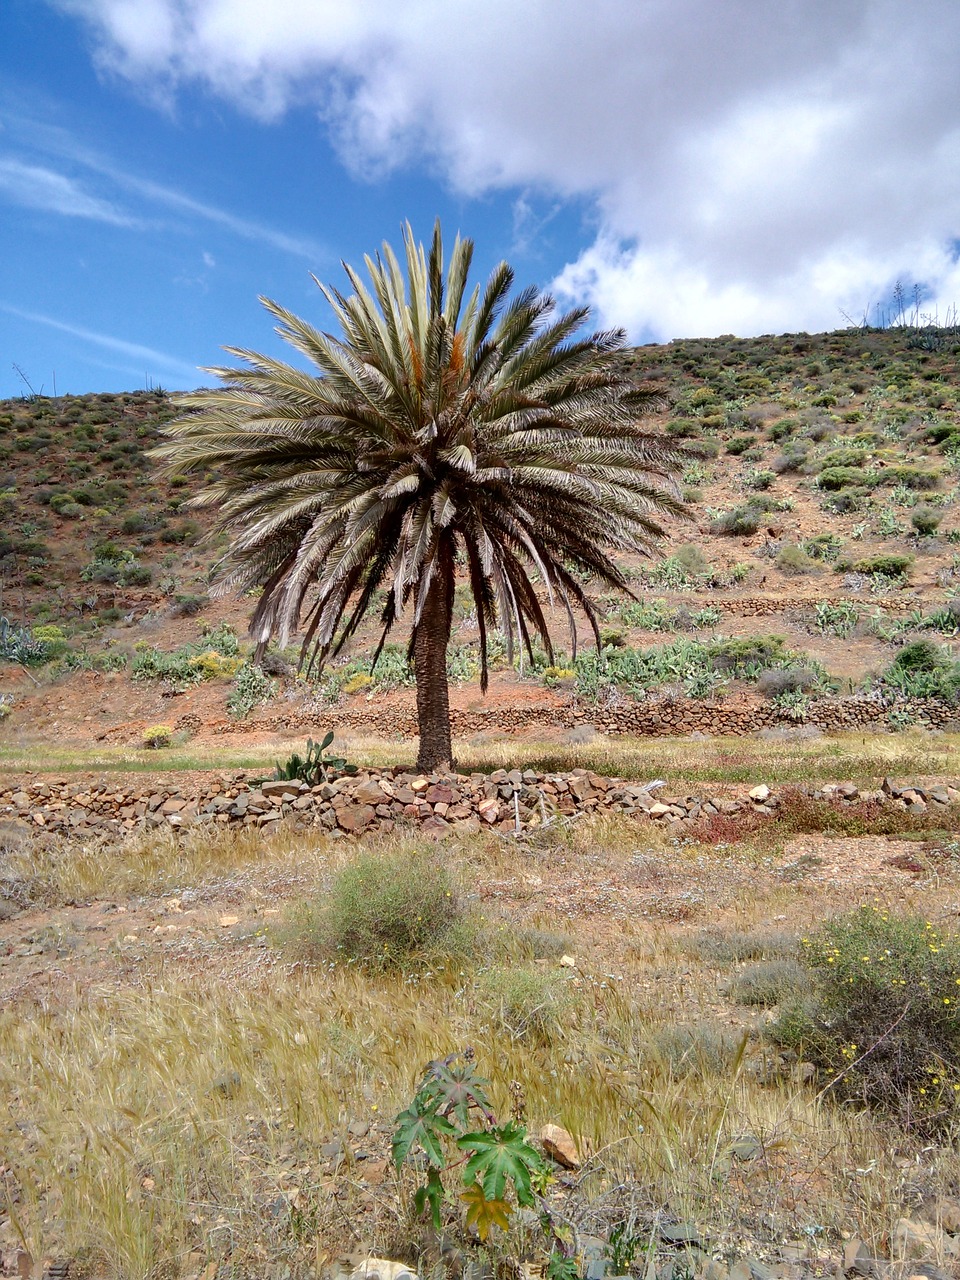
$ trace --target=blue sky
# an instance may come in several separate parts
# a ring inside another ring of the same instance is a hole
[[[955,242],[960,229],[960,5],[944,0],[727,0],[600,0],[593,6],[562,0],[288,0],[151,0],[2,0],[0,27],[0,396],[24,392],[15,363],[36,389],[74,392],[196,385],[223,344],[279,350],[256,295],[267,294],[322,325],[327,321],[310,273],[341,283],[340,258],[356,262],[408,220],[426,237],[435,219],[476,239],[479,275],[506,256],[522,284],[533,282],[594,306],[598,323],[625,325],[635,340],[838,327],[887,295],[896,278],[921,281],[930,310],[943,314],[960,295]]]

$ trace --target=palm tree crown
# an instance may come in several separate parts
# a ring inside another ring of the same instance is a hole
[[[541,592],[564,605],[576,646],[575,610],[579,607],[598,636],[595,614],[581,580],[591,576],[623,590],[627,583],[610,553],[650,551],[661,532],[657,515],[682,509],[672,479],[680,465],[677,452],[639,423],[657,398],[626,373],[621,331],[576,336],[588,312],[578,308],[559,315],[552,298],[531,287],[510,297],[514,274],[503,262],[483,287],[466,292],[473,244],[458,237],[446,266],[438,222],[428,254],[404,227],[405,269],[387,243],[378,257],[365,259],[370,285],[345,263],[351,294],[317,282],[341,329],[339,337],[319,331],[267,298],[260,300],[278,321],[278,333],[315,366],[311,373],[249,350],[226,348],[244,367],[209,369],[224,385],[178,398],[188,412],[166,430],[171,438],[156,451],[177,473],[215,473],[193,502],[218,508],[216,526],[228,535],[229,547],[217,570],[220,591],[263,587],[250,627],[260,649],[303,628],[303,659],[319,665],[342,649],[381,592],[381,645],[402,615],[410,622],[420,730],[420,768],[431,769],[451,760],[446,667],[458,565],[476,603],[483,689],[487,686],[489,632],[501,627],[509,654],[535,637],[553,654]]]

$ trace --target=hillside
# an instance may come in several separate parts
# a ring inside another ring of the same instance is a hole
[[[960,333],[953,330],[847,330],[829,334],[674,342],[635,350],[635,375],[661,385],[670,401],[658,424],[690,454],[683,481],[692,518],[671,525],[661,561],[626,564],[637,601],[596,595],[604,620],[604,652],[510,668],[499,662],[487,700],[480,700],[476,669],[476,627],[465,591],[460,599],[450,662],[460,732],[567,728],[575,720],[615,728],[636,722],[642,732],[697,728],[738,731],[762,723],[801,724],[819,697],[880,692],[883,722],[894,728],[929,718],[922,699],[936,696],[941,724],[957,687],[956,637],[960,622],[960,382]],[[207,517],[186,507],[191,487],[181,478],[162,479],[146,453],[176,410],[162,391],[0,402],[0,613],[8,622],[0,646],[1,738],[19,744],[39,736],[138,743],[149,726],[165,723],[174,734],[305,732],[318,723],[408,733],[412,692],[401,645],[390,648],[371,678],[366,661],[374,627],[359,636],[353,655],[311,684],[295,677],[296,651],[270,655],[262,673],[244,660],[248,600],[209,600],[206,581],[218,549],[203,540]],[[713,720],[684,710],[658,730],[664,693],[677,704],[717,708]],[[724,708],[760,708],[736,720]]]

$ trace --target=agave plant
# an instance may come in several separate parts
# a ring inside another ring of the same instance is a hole
[[[662,533],[657,517],[683,509],[674,485],[681,461],[674,447],[641,424],[658,397],[631,377],[621,331],[581,335],[586,309],[559,312],[550,296],[530,287],[512,296],[513,272],[503,262],[483,286],[467,290],[473,243],[458,237],[446,262],[438,222],[429,251],[404,227],[404,267],[389,245],[365,261],[370,284],[345,263],[351,293],[317,283],[340,328],[340,335],[322,332],[267,298],[260,300],[278,322],[277,332],[314,366],[310,372],[255,352],[227,347],[242,366],[210,369],[223,385],[178,397],[186,414],[166,429],[170,439],[155,451],[179,474],[210,475],[193,503],[217,509],[215,529],[227,535],[228,549],[218,568],[219,591],[263,588],[250,625],[258,648],[302,630],[302,662],[316,667],[343,650],[381,591],[379,652],[394,625],[409,626],[420,736],[418,767],[428,771],[452,762],[446,659],[458,572],[473,594],[478,622],[482,688],[488,685],[488,637],[501,627],[510,661],[517,646],[539,641],[554,660],[544,603],[560,602],[576,649],[576,611],[585,614],[599,643],[596,616],[582,583],[591,576],[610,587],[628,589],[612,553],[649,553]]]

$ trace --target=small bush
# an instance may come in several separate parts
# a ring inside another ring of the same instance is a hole
[[[159,724],[150,727],[144,731],[142,738],[143,746],[149,749],[161,749],[169,746],[171,742],[173,731],[170,726]]]
[[[914,562],[914,556],[903,554],[888,553],[862,558],[853,563],[852,568],[855,572],[872,575],[876,574],[892,578],[906,576],[909,572]]]
[[[843,544],[843,539],[833,533],[822,533],[804,541],[801,545],[803,550],[814,559],[827,562],[834,561],[838,556]]]
[[[627,638],[625,632],[622,628],[612,627],[603,627],[600,632],[601,647],[606,648],[621,648],[625,646]]]
[[[191,664],[203,680],[221,678],[231,679],[237,675],[242,665],[242,659],[237,656],[227,656],[211,649],[192,658]]]
[[[273,695],[274,685],[260,665],[244,662],[237,672],[234,685],[227,700],[228,713],[235,718],[245,718],[258,704],[267,700]],[[234,662],[238,659],[222,659],[223,662]]]
[[[372,677],[367,672],[357,672],[344,682],[342,686],[343,694],[352,695],[370,689],[374,682]]]
[[[801,667],[792,669],[781,669],[777,668],[764,671],[760,676],[757,682],[758,691],[771,699],[779,699],[786,693],[809,692],[819,684],[819,677],[816,671]]]
[[[933,471],[909,466],[897,466],[887,469],[884,475],[890,482],[903,485],[909,489],[919,491],[926,491],[934,489],[938,486],[941,473],[937,470]]]
[[[324,902],[305,906],[294,916],[287,941],[300,952],[345,960],[374,971],[399,970],[418,962],[461,953],[468,914],[453,876],[435,849],[427,850],[414,846],[389,857],[373,852],[364,853],[338,873]]]
[[[824,511],[830,514],[843,515],[859,512],[869,505],[871,490],[863,486],[857,486],[832,493],[821,504]]]
[[[840,466],[826,468],[820,472],[817,478],[817,483],[820,488],[829,491],[837,491],[853,487],[865,489],[876,487],[879,478],[873,473],[866,472],[860,467]]]
[[[727,444],[726,449],[726,453],[736,456],[742,455],[756,443],[755,437],[747,435],[741,435],[732,438]]]
[[[936,533],[943,518],[943,513],[935,508],[926,505],[916,507],[911,514],[911,524],[918,535],[922,537],[932,536]]]
[[[807,452],[800,448],[790,448],[775,457],[770,464],[771,469],[776,475],[799,472],[807,460]]]
[[[788,574],[799,575],[815,572],[821,569],[818,563],[799,546],[788,544],[781,549],[776,558],[775,563],[780,570]]]
[[[945,1130],[960,1112],[960,939],[914,914],[898,917],[871,905],[835,919],[802,943],[802,956],[815,981],[815,996],[810,1004],[797,1006],[780,1020],[779,1037],[802,1046],[804,1054],[821,1068],[831,1089],[842,1097],[894,1111],[908,1128],[930,1133]]]
[[[950,659],[939,646],[929,639],[921,639],[903,646],[895,657],[892,665],[895,669],[912,672],[933,672],[950,665]]]
[[[771,470],[760,468],[750,468],[744,478],[744,483],[747,488],[758,491],[768,490],[776,478],[776,473]]]
[[[763,522],[763,512],[756,504],[748,503],[721,514],[710,524],[710,532],[716,535],[741,536],[748,536],[757,533]]]
[[[815,612],[815,625],[821,633],[834,635],[840,638],[850,638],[860,619],[860,610],[854,603],[843,600],[835,604],[825,601],[817,604]]]

